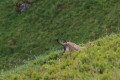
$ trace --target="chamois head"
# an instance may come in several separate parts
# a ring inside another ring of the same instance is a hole
[[[66,40],[65,39],[63,43],[60,39],[56,39],[58,40],[56,41],[64,47],[64,49],[63,53],[67,52],[69,49],[68,45],[67,44]]]
[[[66,42],[65,39],[63,43],[60,39],[56,39],[58,40],[56,41],[64,47],[64,49],[63,53],[65,53],[70,50],[72,51],[77,50],[75,51],[80,50],[82,49],[87,47],[81,47],[77,45],[76,44],[69,41],[70,42]]]

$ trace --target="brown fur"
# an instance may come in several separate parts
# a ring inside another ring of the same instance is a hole
[[[68,42],[64,42],[66,43],[61,42],[58,38],[58,43],[60,43],[64,48],[63,54],[64,53],[65,53],[70,50],[72,51],[76,50],[77,51],[85,48],[87,47],[81,47],[75,44],[76,43]]]

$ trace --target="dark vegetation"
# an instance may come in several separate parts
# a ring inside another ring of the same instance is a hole
[[[79,43],[85,43],[88,41],[97,39],[102,36],[104,36],[113,32],[119,32],[120,22],[119,24],[120,18],[120,1],[118,0],[108,0],[110,1],[104,0],[62,0],[64,1],[56,0],[30,0],[26,1],[29,2],[33,4],[31,8],[26,11],[22,13],[18,13],[16,10],[17,6],[16,4],[20,4],[25,1],[21,0],[1,0],[0,3],[0,70],[5,69],[3,70],[11,69],[11,68],[20,64],[24,63],[24,60],[33,59],[34,59],[34,56],[37,56],[41,54],[48,54],[50,50],[54,49],[57,50],[61,47],[57,44],[56,39],[61,38],[67,39],[71,39],[72,42]],[[101,73],[103,73],[102,70]],[[64,65],[63,68],[64,70]]]
[[[51,52],[47,57],[41,58],[40,56],[35,59],[36,60],[30,61],[26,64],[28,65],[24,65],[13,70],[7,72],[3,72],[0,77],[1,77],[0,80],[119,80],[120,78],[120,34],[113,34],[109,36],[107,36],[105,37],[92,42],[88,42],[87,44],[81,44],[87,47],[87,49],[85,49],[78,51],[71,52],[65,53],[64,52],[63,56],[61,51],[55,52]]]

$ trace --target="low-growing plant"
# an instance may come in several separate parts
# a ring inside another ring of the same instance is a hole
[[[116,45],[120,39],[117,34],[115,36],[115,34],[113,35],[110,35],[110,40],[108,35],[106,38],[105,38],[94,41],[85,45],[89,46],[91,45],[95,45],[84,50],[68,52],[62,55],[61,56],[62,52],[52,52],[47,56],[43,58],[39,57],[41,56],[35,58],[37,59],[30,61],[27,62],[30,63],[26,66],[29,67],[24,69],[28,70],[20,73],[12,73],[7,75],[2,76],[3,79],[7,80],[11,79],[12,80],[26,79],[27,80],[31,79],[34,80],[41,80],[39,79],[48,80],[54,79],[63,80],[71,80],[75,79],[75,80],[79,79],[86,80],[90,79],[90,80],[94,79],[99,80],[109,80],[114,79],[119,80],[118,77],[119,79],[120,70],[119,72],[120,67],[119,52],[119,47],[116,49],[113,48],[116,47],[112,45]],[[100,44],[102,42],[99,46],[97,42],[98,40]],[[111,38],[111,36],[112,36],[112,38],[117,38],[116,40]],[[24,70],[22,69],[24,68],[20,69],[18,70]],[[24,65],[23,67],[25,67]]]

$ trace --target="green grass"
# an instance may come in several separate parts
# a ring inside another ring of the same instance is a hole
[[[108,0],[110,1],[104,0],[63,0],[65,1],[57,0],[27,0],[34,3],[32,7],[26,11],[22,13],[21,14],[16,12],[14,3],[15,4],[16,2],[20,3],[24,0],[1,0],[0,5],[0,70],[6,70],[10,69],[19,64],[23,64],[25,59],[26,60],[32,59],[36,58],[33,56],[37,56],[45,53],[49,53],[50,52],[52,48],[59,49],[61,48],[56,41],[57,38],[63,38],[67,40],[70,39],[74,42],[77,43],[85,43],[88,41],[97,39],[102,36],[104,36],[113,32],[119,32],[120,20],[120,16],[119,12],[120,8],[120,1],[118,0]],[[9,45],[13,42],[14,46]]]
[[[85,80],[107,80],[119,80],[120,78],[120,39],[120,34],[112,34],[112,35],[104,37],[104,38],[97,39],[96,41],[86,43],[86,44],[83,45],[87,47],[87,48],[82,50],[71,52],[66,53],[62,55],[61,51],[56,52],[52,52],[47,56],[43,58],[39,57],[38,56],[35,60],[27,62],[29,63],[29,64],[25,70],[26,71],[22,70],[25,68],[25,64],[22,68],[16,68],[16,71],[18,72],[14,72],[10,71],[2,73],[1,78],[1,80],[40,80],[50,80],[54,79],[61,80],[80,80],[78,79]],[[11,74],[9,73],[11,72]]]

